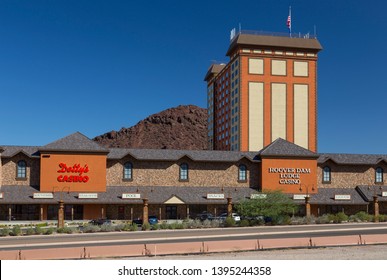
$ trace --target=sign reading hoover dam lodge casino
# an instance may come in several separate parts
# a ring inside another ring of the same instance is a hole
[[[281,184],[292,185],[301,184],[301,175],[306,174],[311,174],[311,169],[309,168],[275,168],[269,167],[271,168],[268,168],[269,173],[278,173],[279,177],[279,184]]]

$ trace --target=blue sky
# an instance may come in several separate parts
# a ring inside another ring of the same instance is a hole
[[[387,53],[387,18],[385,14],[387,1],[372,1],[372,6],[364,1],[339,1],[335,0],[313,1],[302,0],[296,1],[242,0],[192,1],[166,0],[162,1],[42,0],[0,0],[0,100],[1,104],[0,133],[0,145],[44,145],[79,130],[90,138],[109,131],[131,126],[151,114],[183,104],[193,104],[206,108],[206,85],[203,79],[210,64],[214,62],[229,62],[225,54],[229,45],[230,30],[240,24],[243,30],[255,30],[279,32],[287,32],[286,23],[289,5],[292,5],[292,31],[304,33],[317,31],[317,36],[324,49],[319,55],[318,74],[318,152],[355,153],[387,153],[387,130],[385,125],[387,97],[386,77]]]

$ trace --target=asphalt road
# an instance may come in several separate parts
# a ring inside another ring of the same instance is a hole
[[[364,224],[339,224],[319,225],[285,226],[271,226],[236,228],[204,229],[186,230],[164,230],[141,232],[124,232],[81,234],[42,236],[34,236],[4,237],[0,238],[0,251],[7,250],[21,250],[51,248],[60,248],[90,246],[106,246],[117,245],[166,243],[232,240],[262,239],[311,238],[318,237],[358,235],[364,236],[370,234],[387,234],[387,224],[374,224],[366,223]]]

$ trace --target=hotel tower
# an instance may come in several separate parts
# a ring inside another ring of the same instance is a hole
[[[277,139],[281,138],[314,152],[317,150],[317,63],[318,53],[322,48],[318,40],[310,35],[294,37],[274,34],[265,34],[254,32],[241,31],[230,38],[230,45],[226,54],[231,60],[226,64],[214,64],[210,66],[205,78],[207,85],[208,119],[208,149],[213,150],[258,151]]]

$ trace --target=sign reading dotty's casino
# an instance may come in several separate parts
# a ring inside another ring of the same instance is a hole
[[[56,191],[62,191],[65,187],[65,191],[78,192],[90,192],[94,193],[106,191],[106,155],[72,154],[56,154],[44,154],[41,156],[40,191],[45,191],[49,192]]]
[[[89,171],[89,167],[86,163],[83,167],[79,164],[75,164],[71,166],[67,166],[67,164],[65,163],[60,163],[59,166],[59,170],[56,172],[61,173],[65,173],[63,174],[58,176],[57,179],[58,182],[69,182],[78,183],[76,182],[82,183],[86,183],[89,181],[89,177],[86,175]]]
[[[308,193],[317,193],[317,163],[316,159],[305,159],[299,158],[295,159],[267,158],[268,159],[262,158],[262,175],[261,177],[262,191],[269,190],[280,190],[286,193],[295,193],[299,194]]]

